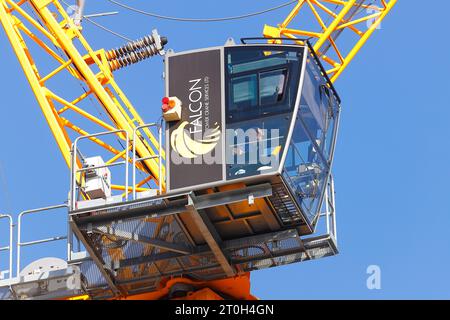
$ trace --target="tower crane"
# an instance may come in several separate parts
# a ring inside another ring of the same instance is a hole
[[[94,48],[84,37],[81,23],[85,1],[79,0],[76,14],[70,17],[59,0],[0,0],[0,21],[71,174],[69,204],[22,212],[19,216],[17,235],[17,265],[14,273],[12,234],[16,232],[12,219],[9,227],[10,244],[0,250],[9,252],[9,276],[0,281],[0,299],[255,299],[250,290],[250,271],[327,257],[338,253],[333,180],[331,171],[338,128],[341,102],[334,84],[394,6],[397,0],[300,0],[292,2],[292,8],[285,20],[276,26],[264,25],[262,38],[245,38],[239,44],[230,39],[223,46],[177,53],[164,49],[169,41],[156,32],[112,50]],[[162,120],[147,124],[115,81],[114,72],[156,55],[164,56],[166,93],[162,103]],[[44,213],[57,208],[68,210],[68,236],[27,242],[21,242],[21,219],[28,214]],[[58,240],[67,241],[67,259],[45,258],[20,268],[20,247]],[[130,10],[134,8],[116,1],[110,1]],[[36,49],[43,51],[37,60]],[[99,108],[104,117],[94,114]]]

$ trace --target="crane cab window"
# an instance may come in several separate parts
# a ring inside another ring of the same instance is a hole
[[[290,112],[294,106],[298,90],[299,78],[303,54],[303,48],[296,48],[270,47],[271,51],[268,51],[268,47],[252,46],[248,47],[241,47],[227,48],[226,53],[227,77],[227,119],[228,123],[242,121],[258,117]]]
[[[283,152],[292,115],[297,99],[299,88],[299,81],[304,52],[304,48],[275,46],[247,46],[227,48],[225,52],[226,62],[226,118],[227,136],[230,132],[230,137],[227,137],[227,179],[234,179],[278,171],[280,157]]]
[[[232,96],[230,109],[231,113],[241,110],[251,110],[254,108],[275,105],[281,103],[284,97],[286,81],[287,81],[287,68],[278,70],[263,72],[257,75],[255,74],[240,76],[231,79],[232,92],[231,93]]]
[[[287,78],[287,69],[279,69],[281,70],[270,71],[261,73],[260,78],[260,85],[261,85],[259,94],[260,98],[260,105],[263,106],[270,105],[274,105],[282,102],[284,97],[284,90]]]
[[[332,153],[334,148],[337,126],[337,120],[339,109],[339,100],[314,57],[311,53],[306,62],[302,93],[299,109],[283,169],[283,174],[304,213],[312,221],[320,209],[322,197],[325,191],[327,180],[331,169]]]
[[[231,112],[235,112],[235,111],[254,108],[258,105],[258,89],[257,76],[253,74],[254,75],[246,75],[238,77],[231,79],[232,93],[231,91],[232,99],[230,110]]]

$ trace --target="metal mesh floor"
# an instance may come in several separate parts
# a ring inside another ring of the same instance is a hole
[[[320,237],[305,239],[299,231],[304,219],[299,216],[297,224],[286,225],[284,211],[277,208],[282,205],[288,208],[293,200],[286,197],[279,197],[280,185],[266,185],[270,190],[270,194],[262,192],[260,186],[250,187],[237,190],[217,190],[199,195],[184,194],[158,199],[137,201],[130,203],[72,213],[73,225],[85,246],[90,249],[94,259],[83,261],[80,266],[83,274],[88,292],[95,298],[103,298],[110,288],[112,297],[114,290],[128,294],[152,291],[157,288],[161,280],[171,276],[183,276],[202,281],[221,279],[230,276],[230,270],[236,274],[334,255],[338,252],[334,239],[328,235]],[[258,202],[248,203],[249,194],[258,194]],[[273,205],[273,197],[278,197],[279,201],[286,200],[278,206]],[[219,216],[226,209],[229,218]],[[245,232],[238,228],[244,225],[248,227]],[[196,215],[203,220],[199,225]],[[238,230],[236,234],[229,232],[234,229]]]

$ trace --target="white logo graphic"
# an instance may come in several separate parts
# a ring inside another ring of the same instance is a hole
[[[180,126],[171,134],[171,145],[174,151],[176,151],[181,157],[191,159],[196,158],[200,156],[205,155],[214,150],[220,139],[221,132],[219,127],[216,122],[217,127],[213,129],[201,139],[199,140],[192,139],[189,133],[185,128],[189,123],[185,121],[180,124]]]

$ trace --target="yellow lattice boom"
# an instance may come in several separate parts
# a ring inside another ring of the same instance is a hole
[[[0,22],[3,27],[67,165],[71,166],[73,140],[88,135],[89,140],[108,152],[107,164],[125,162],[132,148],[117,148],[100,136],[93,137],[90,133],[105,132],[116,132],[121,145],[127,139],[134,137],[134,133],[145,123],[114,79],[113,72],[128,63],[119,63],[113,51],[92,48],[83,35],[80,26],[76,25],[58,0],[0,0]],[[299,0],[282,23],[276,26],[264,25],[264,36],[272,43],[282,43],[285,38],[303,45],[305,39],[309,39],[332,81],[336,81],[394,6],[397,0]],[[159,290],[135,297],[127,297],[119,291],[120,298],[161,299],[168,295],[172,287],[180,283],[202,289],[191,295],[188,299],[216,299],[223,298],[214,292],[223,292],[223,296],[238,297],[242,299],[255,299],[250,293],[250,282],[249,273],[243,273],[236,277],[205,282],[182,277],[166,279],[159,284]],[[145,191],[144,185],[150,183],[164,188],[165,171],[157,156],[160,151],[160,141],[145,127],[131,145],[136,146],[136,153],[143,161],[136,166],[144,175],[142,180],[135,185],[139,191]],[[159,235],[163,227],[171,224],[173,219],[181,219],[176,215],[159,217],[145,217],[146,221],[156,224],[154,234]],[[125,260],[123,249],[110,247],[107,252],[115,260]],[[144,257],[148,257],[161,249],[157,244],[145,246]],[[259,199],[256,204],[262,214],[271,210],[265,200]],[[224,214],[235,220],[227,205],[220,204],[216,210],[224,210]],[[113,189],[120,190],[124,197],[130,192],[126,185],[114,185]],[[248,212],[254,215],[254,209],[243,205],[242,212]],[[95,115],[95,106],[103,111],[105,117]],[[233,191],[240,189],[240,185],[222,187]],[[89,299],[87,295],[72,298],[79,300]],[[202,231],[208,231],[205,223],[201,222]],[[198,210],[189,202],[190,212]],[[132,279],[131,268],[125,278]],[[277,228],[268,223],[271,232]],[[216,243],[215,250],[222,254]],[[140,268],[147,268],[147,264],[141,264]],[[208,238],[215,243],[211,233]],[[106,237],[105,244],[112,240]],[[114,289],[112,280],[107,280]],[[197,211],[198,219],[203,219]],[[237,202],[236,207],[242,206]]]
[[[114,79],[110,62],[104,49],[94,50],[82,35],[80,27],[75,25],[72,19],[64,9],[59,1],[45,0],[0,0],[0,21],[32,89],[66,163],[70,167],[72,142],[79,136],[86,136],[92,133],[123,130],[117,133],[118,139],[125,140],[126,131],[130,140],[135,129],[145,123]],[[142,130],[136,142],[136,153],[146,160],[137,167],[145,174],[143,180],[136,185],[140,187],[152,180],[159,185],[159,162],[155,157],[159,149],[159,142],[148,128]],[[98,137],[89,137],[91,141],[108,151],[111,155],[107,162],[109,164],[125,159],[127,150],[122,151]],[[88,99],[106,114],[105,120],[95,114],[95,108],[89,108],[83,103]],[[125,190],[125,186],[115,185],[112,189]],[[61,83],[67,83],[65,90],[61,90]],[[81,86],[72,85],[73,81],[79,82]],[[80,92],[74,95],[75,88]],[[41,53],[35,52],[40,48]]]
[[[265,25],[263,33],[266,38],[288,38],[301,43],[306,39],[310,40],[316,52],[322,61],[332,82],[338,78],[371,36],[380,26],[382,21],[395,5],[398,0],[349,0],[345,1],[339,0],[299,0],[295,6],[284,21],[276,27]],[[283,40],[268,40],[273,43],[281,43]]]

